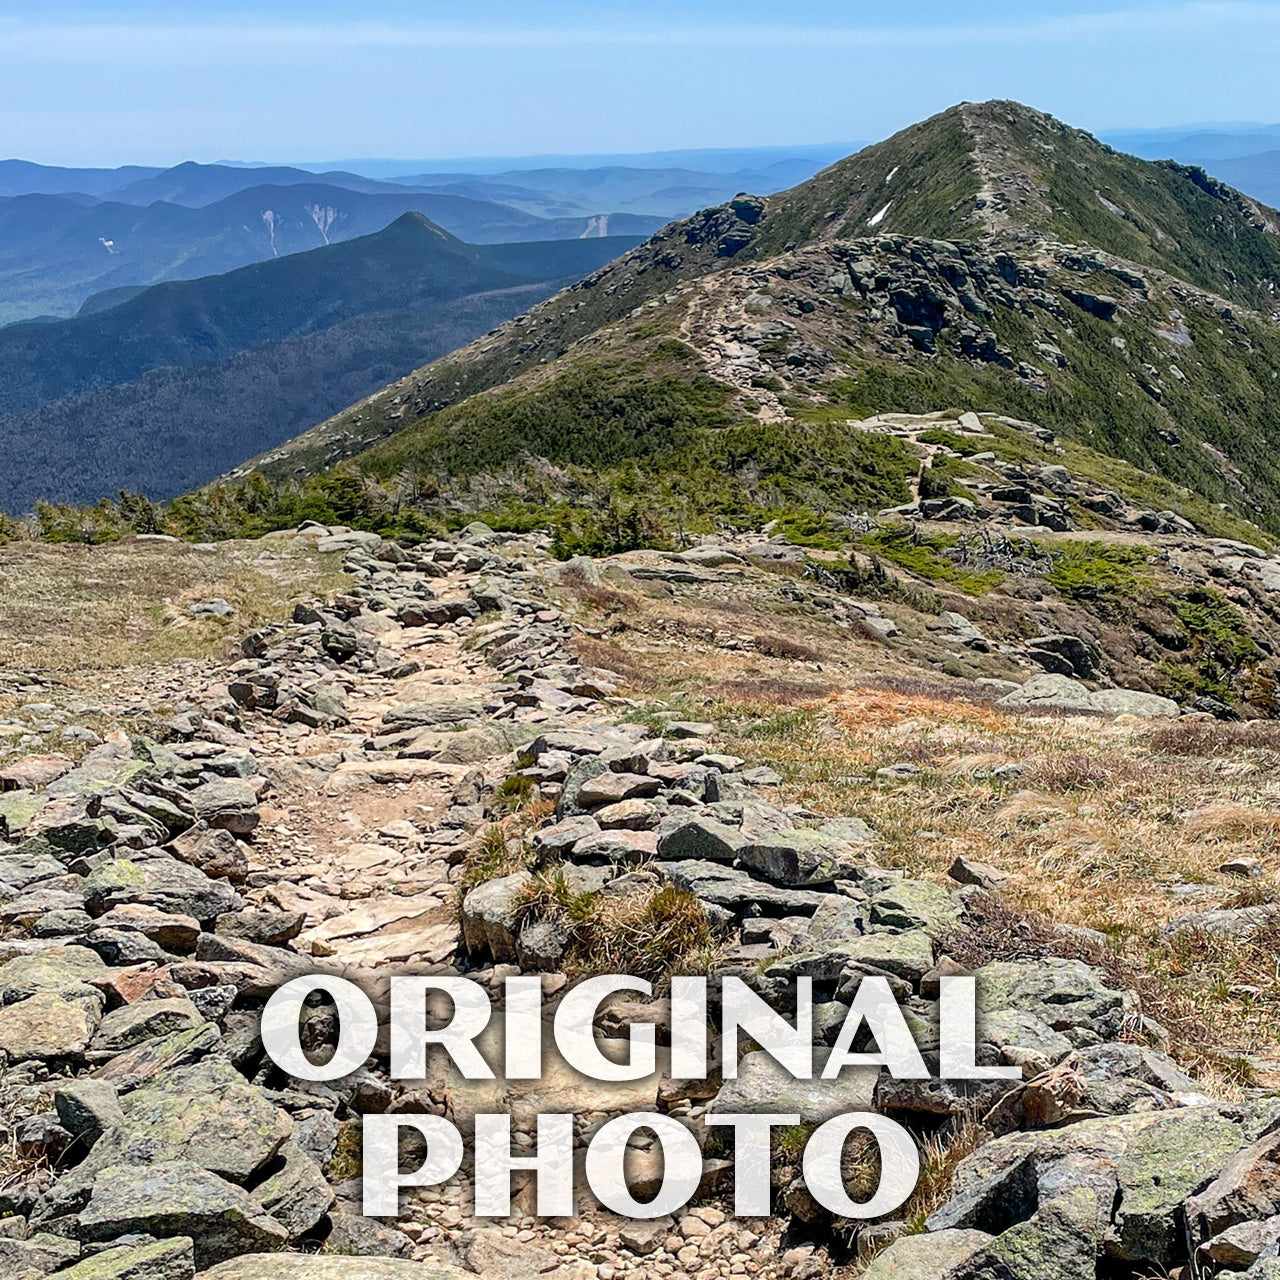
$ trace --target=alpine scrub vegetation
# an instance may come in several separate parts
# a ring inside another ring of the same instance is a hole
[[[564,957],[568,971],[575,975],[626,973],[659,985],[674,975],[706,972],[715,957],[715,939],[705,908],[691,892],[669,885],[626,896],[597,894],[576,888],[562,866],[538,871],[525,888],[516,917],[520,924],[542,923],[567,935]]]

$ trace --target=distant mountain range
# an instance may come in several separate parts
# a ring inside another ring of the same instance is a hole
[[[1207,125],[1202,127],[1122,131],[1101,134],[1101,140],[1119,150],[1148,159],[1173,159],[1184,163],[1239,158],[1280,148],[1280,126],[1248,125],[1235,127]]]
[[[1219,127],[1207,127],[1202,130],[1157,130],[1106,135],[1105,141],[1121,150],[1153,160],[1168,159],[1205,169],[1214,177],[1272,206],[1280,206],[1280,125],[1274,126],[1246,126],[1236,130]]]
[[[1217,177],[1274,207],[1280,207],[1280,138],[1277,149],[1245,157],[1220,160],[1214,163],[1212,173]]]
[[[701,172],[722,174],[743,170],[761,170],[781,161],[796,159],[807,161],[820,169],[868,144],[864,142],[843,142],[782,146],[672,149],[640,153],[546,154],[505,157],[477,157],[417,160],[364,158],[298,162],[294,166],[313,171],[346,170],[374,178],[393,180],[406,173],[441,172],[494,176],[518,170],[541,169],[588,169],[618,167],[650,169],[686,168]]]
[[[138,204],[71,194],[30,194],[0,199],[0,323],[50,316],[74,316],[87,297],[103,290],[201,277],[378,232],[406,212],[420,212],[456,236],[472,243],[554,240],[611,235],[645,236],[660,226],[665,219],[627,214],[545,218],[489,200],[454,194],[434,194],[391,185],[371,193],[301,180],[289,185],[254,185],[207,204],[157,202]],[[221,183],[225,175],[255,172],[228,170],[201,177]],[[157,184],[159,176],[138,180]],[[189,184],[187,200],[197,199]]]
[[[452,236],[419,213],[406,213],[377,234],[204,278],[97,296],[79,318],[54,323],[13,325],[0,332],[0,510],[23,512],[38,498],[87,502],[129,487],[159,498],[175,494],[296,433],[425,361],[448,352],[635,245],[636,238],[591,238],[475,247]]]
[[[0,160],[0,197],[34,194],[55,194],[78,193],[91,196],[102,196],[126,184],[154,176],[163,171],[159,168],[142,166],[126,166],[119,168],[68,168],[44,165],[16,159]]]
[[[676,164],[531,167],[479,172],[448,169],[374,176],[338,168],[184,163],[171,168],[63,169],[14,160],[0,161],[0,325],[29,319],[73,316],[92,293],[220,273],[271,258],[373,233],[407,211],[418,211],[469,243],[485,243],[651,234],[667,221],[747,191],[771,193],[807,179],[823,165],[830,149],[808,149],[796,156],[765,150],[681,154],[706,157],[708,168]]]
[[[124,204],[149,205],[158,201],[194,208],[203,207],[252,188],[320,185],[371,194],[403,194],[404,184],[383,182],[354,173],[335,171],[317,173],[286,166],[244,168],[221,165],[207,165],[187,162],[172,168],[144,175],[109,190],[104,198]]]
[[[722,173],[675,167],[655,169],[621,166],[586,169],[570,168],[513,170],[491,175],[460,175],[443,172],[415,174],[396,179],[417,188],[494,201],[543,217],[556,218],[579,216],[601,209],[672,218],[685,216],[697,209],[722,202],[741,192],[772,193],[811,178],[820,166],[813,160],[790,158],[756,169],[747,168]]]

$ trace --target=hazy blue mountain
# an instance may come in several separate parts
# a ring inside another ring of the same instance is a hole
[[[454,176],[493,175],[539,168],[568,168],[587,169],[618,166],[633,168],[686,168],[704,172],[724,173],[765,168],[783,160],[802,159],[824,167],[868,144],[862,141],[766,147],[680,149],[642,153],[552,154],[503,157],[475,157],[444,159],[404,159],[366,158],[294,163],[295,167],[318,172],[335,169],[362,174],[369,177],[394,180],[403,175],[424,172],[449,174]]]
[[[418,188],[496,201],[543,217],[579,216],[605,209],[670,218],[683,217],[699,209],[722,203],[742,191],[768,195],[811,178],[823,166],[812,159],[789,158],[760,169],[741,169],[724,173],[684,168],[646,168],[615,166],[586,169],[570,167],[513,170],[493,175],[452,175],[445,173],[426,173],[404,176],[397,180]]]
[[[119,186],[153,176],[161,172],[160,168],[137,166],[107,169],[93,168],[67,168],[42,165],[23,160],[0,160],[0,197],[33,194],[61,194],[77,192],[93,196],[101,196]]]
[[[0,504],[0,510],[23,511],[37,498],[90,502],[126,486],[159,498],[180,492],[283,440],[418,365],[461,345],[635,245],[636,240],[598,238],[476,247],[453,237],[420,214],[410,212],[376,234],[209,277],[99,295],[83,316],[54,323],[26,323],[0,330]]]
[[[366,313],[309,336],[285,340],[206,364],[151,371],[131,381],[64,398],[39,408],[0,417],[0,441],[7,463],[0,475],[0,509],[19,516],[40,500],[90,503],[128,489],[161,500],[211,480],[256,453],[270,449],[407,372],[424,360],[438,359],[544,298],[552,286],[530,284],[458,298],[443,308]]]
[[[1148,159],[1172,159],[1182,163],[1202,163],[1242,157],[1280,148],[1280,126],[1244,125],[1236,128],[1221,126],[1206,126],[1195,128],[1124,131],[1101,135],[1102,140],[1119,150]]]
[[[1241,135],[1221,134],[1197,134],[1175,139],[1173,145],[1175,153],[1170,158],[1209,163],[1240,158],[1280,148],[1280,128],[1268,131]]]
[[[129,380],[153,368],[202,363],[268,342],[313,332],[366,311],[405,308],[517,284],[517,275],[484,259],[478,250],[447,234],[420,215],[407,214],[380,233],[312,253],[299,253],[216,276],[157,285],[93,315],[52,324],[17,324],[0,331],[0,413],[9,413],[86,389]]]
[[[368,193],[394,194],[399,184],[385,183],[357,174],[335,171],[321,173],[285,166],[269,166],[248,168],[187,162],[177,166],[127,182],[105,193],[107,199],[128,204],[147,205],[160,201],[190,207],[200,207],[211,204],[248,189],[262,186],[323,185]]]
[[[74,315],[88,296],[109,289],[220,274],[254,263],[378,232],[406,212],[421,212],[459,238],[476,243],[568,239],[609,234],[643,236],[658,228],[664,219],[619,215],[547,219],[491,202],[453,194],[421,193],[394,187],[390,193],[365,193],[317,184],[251,187],[199,209],[159,201],[146,207],[112,201],[91,202],[86,197],[33,195],[0,200],[0,325],[44,314]]]

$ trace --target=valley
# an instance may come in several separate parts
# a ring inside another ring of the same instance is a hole
[[[448,352],[632,244],[608,238],[474,247],[453,238],[422,215],[409,213],[374,235],[193,281],[177,281],[129,294],[104,297],[102,306],[70,321],[0,328],[0,442],[11,464],[0,481],[0,508],[21,514],[39,501],[90,503],[123,490],[142,491],[158,499],[177,496],[264,445],[287,440],[299,428],[436,353]]]

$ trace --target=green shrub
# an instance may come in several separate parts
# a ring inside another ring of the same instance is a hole
[[[1250,664],[1261,656],[1260,649],[1248,633],[1245,616],[1222,595],[1210,589],[1201,589],[1174,597],[1170,603],[1191,640],[1189,660],[1164,664],[1163,671],[1170,688],[1185,696],[1207,695],[1228,703],[1235,701],[1237,679],[1246,673]]]
[[[495,795],[496,808],[504,812],[516,812],[537,796],[537,788],[532,778],[524,774],[516,773],[507,776],[498,786]]]
[[[883,526],[862,538],[860,546],[920,577],[933,581],[945,582],[971,595],[980,595],[990,591],[1003,580],[1003,575],[997,570],[972,570],[964,567],[943,553],[960,542],[956,535],[938,534],[925,534],[912,525],[899,524]]]
[[[1079,601],[1115,601],[1135,598],[1149,583],[1149,575],[1146,570],[1147,554],[1142,548],[1088,541],[1067,541],[1053,548],[1054,564],[1045,576],[1047,581],[1064,596]]]
[[[847,535],[842,534],[829,517],[803,508],[793,514],[781,516],[777,522],[776,532],[784,536],[793,543],[817,549],[837,550],[848,541]]]
[[[1218,592],[1204,588],[1176,597],[1173,602],[1174,611],[1200,652],[1209,655],[1226,669],[1233,671],[1259,654],[1258,646],[1248,633],[1246,619],[1239,609]]]
[[[556,516],[553,523],[554,537],[552,553],[557,559],[564,560],[580,555],[595,557],[607,556],[644,548],[669,548],[671,540],[658,516],[637,506],[627,506],[612,500],[605,511],[598,513],[580,508],[565,508]]]

